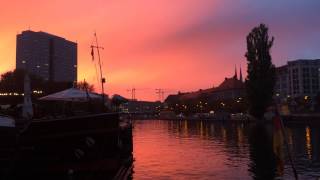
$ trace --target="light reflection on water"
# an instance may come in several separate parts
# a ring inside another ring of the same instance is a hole
[[[133,154],[135,159],[133,179],[250,179],[260,177],[259,174],[263,168],[268,168],[270,172],[274,167],[266,166],[254,157],[261,154],[249,141],[249,135],[251,131],[252,125],[238,123],[234,124],[217,123],[202,121],[177,121],[155,120],[138,120],[134,122],[133,136],[134,146]],[[293,152],[295,164],[301,179],[306,179],[320,177],[320,161],[319,132],[318,127],[300,125],[287,128],[288,140],[290,146]],[[284,179],[293,179],[292,170],[288,160],[285,160],[284,175]]]

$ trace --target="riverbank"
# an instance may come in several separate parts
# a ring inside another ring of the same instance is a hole
[[[289,123],[304,124],[308,123],[315,124],[320,124],[320,114],[316,113],[314,114],[299,114],[283,115],[282,117],[284,121],[285,122]]]
[[[179,121],[183,120],[194,121],[203,121],[220,122],[241,123],[254,123],[258,121],[252,118],[236,118],[238,119],[232,118],[226,118],[206,117],[167,117],[147,116],[132,116],[129,118],[136,120],[166,120]],[[293,114],[289,115],[282,115],[283,122],[286,124],[320,124],[320,114]]]

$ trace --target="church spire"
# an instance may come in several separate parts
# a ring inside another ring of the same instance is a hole
[[[239,76],[241,82],[243,82],[242,72],[241,68],[241,64],[240,66],[240,76],[239,74],[240,78]]]
[[[237,79],[237,68],[235,64],[235,71],[234,78]]]

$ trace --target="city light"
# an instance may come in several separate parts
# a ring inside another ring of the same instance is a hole
[[[42,94],[44,92],[41,90],[34,90],[33,93],[36,94]]]
[[[2,92],[1,94],[0,92],[0,96],[24,96],[24,93],[12,92]],[[35,90],[31,92],[34,94],[41,94],[45,93],[41,90]]]
[[[23,93],[11,92],[3,92],[5,93],[0,93],[0,96],[24,96],[24,94]]]

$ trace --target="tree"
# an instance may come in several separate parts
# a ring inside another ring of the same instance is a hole
[[[247,59],[248,66],[247,71],[248,75],[245,82],[250,114],[259,119],[262,118],[266,109],[272,102],[272,98],[274,90],[275,80],[275,67],[272,63],[272,59],[270,54],[270,50],[273,44],[274,38],[269,39],[268,31],[268,27],[264,24],[260,24],[259,26],[254,28],[248,35],[246,39],[247,41],[247,51],[245,55]]]
[[[17,69],[13,71],[9,71],[1,75],[0,84],[0,91],[5,92],[15,92],[22,93],[24,89],[24,79],[25,71],[20,69]],[[36,76],[32,74],[29,74],[32,88],[35,89],[40,90],[41,88],[45,86],[44,82],[41,78]]]
[[[0,92],[12,92],[23,93],[24,89],[24,79],[25,71],[21,69],[16,69],[13,71],[9,71],[1,75],[0,82]],[[29,74],[31,83],[31,86],[32,90],[40,90],[44,92],[42,95],[50,94],[53,93],[64,90],[68,88],[72,87],[73,83],[71,82],[59,82],[45,81],[40,77],[37,76],[33,74]]]
[[[81,81],[83,82],[78,82],[76,86],[78,87],[76,88],[78,88],[85,91],[92,92],[94,91],[94,85],[90,84],[85,81]]]

